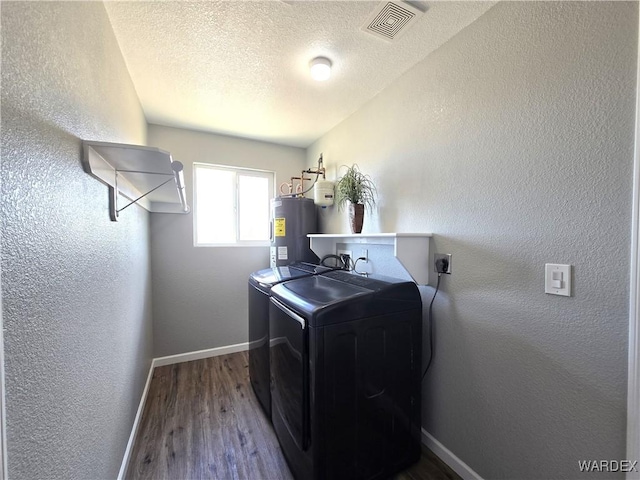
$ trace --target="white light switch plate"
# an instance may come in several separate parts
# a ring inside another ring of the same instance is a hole
[[[571,296],[572,266],[563,264],[545,264],[545,293],[549,294],[565,296]]]

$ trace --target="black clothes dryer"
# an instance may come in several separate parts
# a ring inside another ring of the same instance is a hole
[[[269,352],[269,298],[271,287],[281,282],[325,272],[332,269],[312,264],[298,262],[291,265],[265,269],[252,273],[249,277],[248,297],[249,325],[249,366],[250,382],[262,408],[270,419],[271,415]]]
[[[270,311],[270,341],[272,420],[275,432],[295,479],[386,479],[420,458],[420,443],[422,304],[417,286],[412,282],[382,277],[363,278],[340,270],[282,283],[271,288]]]

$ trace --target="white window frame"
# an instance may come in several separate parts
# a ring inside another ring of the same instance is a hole
[[[202,162],[194,162],[193,167],[193,206],[194,210],[193,217],[193,241],[194,247],[235,247],[258,246],[270,246],[270,238],[263,241],[240,241],[240,217],[241,213],[239,210],[239,187],[238,175],[249,176],[254,176],[262,178],[267,178],[268,182],[269,200],[267,207],[270,215],[271,204],[270,203],[275,196],[275,173],[274,171],[226,165],[206,163]],[[236,221],[236,242],[232,243],[197,243],[197,214],[198,210],[197,199],[197,183],[196,179],[198,168],[233,171],[236,175],[235,201]]]

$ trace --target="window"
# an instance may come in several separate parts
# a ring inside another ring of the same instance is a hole
[[[274,172],[196,163],[194,169],[194,242],[196,246],[231,245],[268,245],[270,237],[270,203],[274,190]]]

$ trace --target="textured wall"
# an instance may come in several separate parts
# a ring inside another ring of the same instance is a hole
[[[144,144],[147,125],[102,4],[94,2],[2,2],[2,182],[0,216],[2,223],[2,300],[5,335],[8,457],[10,479],[91,479],[116,477],[150,364],[152,349],[148,214],[136,206],[125,211],[117,224],[109,221],[107,188],[84,172],[81,165],[81,139]]]
[[[151,214],[151,244],[155,356],[162,356],[248,342],[247,280],[250,273],[269,266],[269,247],[193,247],[193,215]],[[302,149],[237,138],[158,126],[149,125],[148,144],[170,151],[174,159],[185,163],[184,173],[189,205],[193,206],[193,162],[203,162],[271,170],[276,172],[276,185],[299,173],[305,167],[305,153]],[[309,167],[317,164],[317,158],[309,161]]]
[[[308,149],[308,162],[322,150],[333,175],[340,164],[357,162],[375,180],[380,194],[378,215],[365,217],[365,231],[433,231],[433,251],[453,254],[454,275],[445,278],[434,308],[436,357],[424,385],[423,423],[426,429],[484,478],[577,478],[580,459],[620,459],[625,457],[625,438],[629,255],[638,3],[606,2],[503,2],[496,6]],[[575,267],[574,296],[569,298],[543,294],[543,263],[570,263]],[[330,210],[323,218],[325,232],[348,231],[346,215]]]

